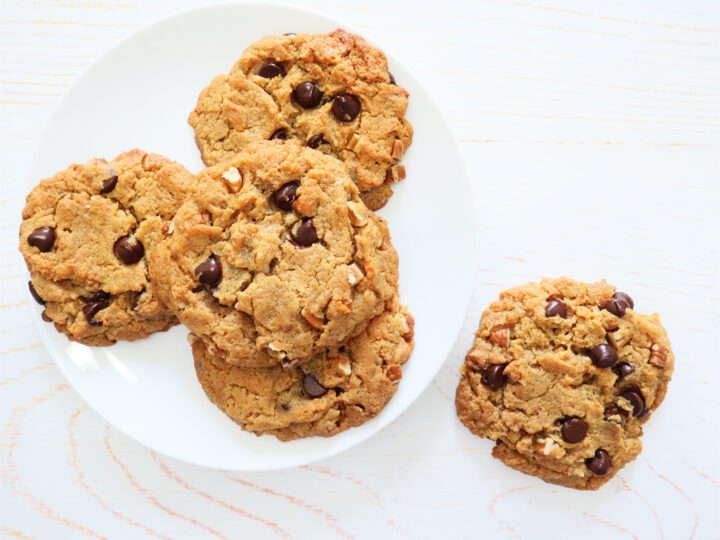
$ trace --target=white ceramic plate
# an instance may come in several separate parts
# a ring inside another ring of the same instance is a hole
[[[195,377],[191,353],[183,326],[135,343],[121,343],[105,348],[94,348],[72,343],[47,323],[38,323],[43,341],[70,383],[101,416],[127,435],[164,454],[203,466],[236,470],[266,470],[300,465],[336,454],[370,437],[399,416],[423,391],[443,364],[458,334],[472,294],[476,232],[468,176],[458,144],[437,106],[411,73],[388,55],[391,72],[411,96],[407,116],[415,128],[414,141],[404,160],[409,175],[381,213],[387,220],[401,260],[401,296],[416,318],[416,346],[397,393],[378,418],[331,438],[314,438],[285,443],[243,432],[207,399]],[[176,15],[138,31],[95,62],[76,82],[59,105],[39,143],[28,177],[28,191],[39,181],[74,162],[83,162],[92,157],[111,157],[135,147],[163,154],[184,164],[194,172],[203,168],[187,119],[199,93],[216,74],[227,72],[246,46],[266,35],[290,32],[326,32],[347,25],[320,14],[287,6],[248,4],[231,4],[204,8]]]

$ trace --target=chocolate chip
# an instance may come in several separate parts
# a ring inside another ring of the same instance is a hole
[[[28,285],[31,295],[36,302],[41,305],[45,305],[45,301],[40,297],[31,281],[30,282],[29,280]]]
[[[272,193],[272,200],[276,207],[284,211],[291,211],[293,203],[297,197],[296,192],[300,185],[300,181],[296,180],[284,184]]]
[[[341,94],[335,97],[331,110],[336,119],[343,122],[350,122],[356,118],[360,111],[361,105],[358,98],[349,94]]]
[[[499,389],[506,384],[507,378],[503,373],[507,365],[508,364],[494,364],[484,370],[481,377],[481,383],[486,386],[495,391]]]
[[[611,417],[616,416],[620,416],[621,419],[620,422],[622,425],[624,422],[624,418],[628,414],[622,409],[615,404],[610,404],[612,405],[607,406],[604,410],[603,416],[605,421],[609,421]]]
[[[220,260],[213,255],[211,255],[204,261],[195,268],[194,272],[200,282],[206,285],[215,286],[222,280],[222,264]]]
[[[286,411],[289,411],[291,407],[290,403],[283,403],[282,405],[281,403],[281,408]]]
[[[42,314],[41,312],[41,317],[43,321],[48,322],[52,322],[52,320],[47,313],[47,310],[43,310]]]
[[[602,308],[619,317],[623,317],[627,308],[634,309],[634,303],[631,297],[627,294],[623,292],[616,292],[613,296]]]
[[[630,309],[634,309],[634,302],[632,298],[626,293],[622,292],[616,292],[612,297],[616,299],[622,301],[627,304],[627,305]]]
[[[395,78],[392,73],[388,71],[388,75],[390,80],[390,84],[396,85],[396,81]]]
[[[637,418],[644,418],[650,414],[651,410],[649,408],[645,408],[636,415]]]
[[[315,82],[304,82],[297,85],[293,91],[292,96],[295,101],[302,107],[307,109],[312,108],[318,105],[322,99],[323,93],[319,88]]]
[[[141,260],[144,254],[144,248],[142,244],[130,236],[123,236],[115,242],[113,250],[116,257],[125,264],[134,264]]]
[[[630,403],[633,408],[633,416],[637,417],[644,411],[645,407],[644,400],[642,394],[639,390],[635,389],[629,389],[620,393],[619,396],[625,399]]]
[[[616,299],[612,298],[602,307],[606,310],[618,317],[624,316],[627,306],[622,302]]]
[[[546,307],[545,312],[546,317],[550,317],[559,316],[562,318],[567,318],[568,308],[567,310],[567,305],[556,299],[553,298],[549,299]]]
[[[143,294],[144,294],[145,290],[144,289],[141,291],[135,292],[132,297],[131,302],[131,308],[132,310],[136,310],[140,299]]]
[[[289,37],[297,35],[295,32],[287,32],[289,33],[284,33],[283,36],[287,36]]]
[[[584,439],[587,433],[587,424],[579,417],[574,416],[562,419],[561,432],[563,440],[569,443],[577,443]]]
[[[101,290],[94,292],[91,296],[87,297],[84,296],[80,297],[84,302],[99,302],[106,301],[110,299],[110,294],[104,291]]]
[[[630,375],[635,371],[635,367],[627,363],[623,362],[623,363],[618,364],[612,368],[618,377],[619,381]]]
[[[319,133],[310,137],[307,141],[306,144],[307,147],[314,149],[318,148],[319,145],[324,142],[324,135],[323,133]]]
[[[603,449],[597,449],[593,458],[586,459],[586,466],[591,472],[597,476],[604,476],[608,474],[611,468],[611,459],[607,451]]]
[[[37,248],[42,252],[48,252],[53,248],[55,240],[55,229],[50,227],[42,227],[36,229],[28,235],[27,240],[28,244]]]
[[[269,79],[271,79],[277,76],[284,76],[285,74],[282,64],[275,62],[268,62],[259,68],[258,74],[262,77]]]
[[[288,137],[288,133],[286,128],[280,128],[273,132],[269,138],[269,140],[275,140],[277,139],[282,140],[286,140]]]
[[[303,388],[305,392],[310,396],[314,398],[319,397],[323,395],[327,392],[327,388],[320,384],[316,378],[311,374],[306,374],[303,379]]]
[[[102,187],[99,192],[101,194],[105,194],[113,191],[117,184],[118,180],[118,175],[113,175],[103,181]]]
[[[611,367],[616,364],[618,357],[617,352],[614,348],[607,344],[600,344],[589,348],[588,353],[592,361],[597,367],[604,368]]]
[[[103,323],[99,321],[94,321],[93,319],[98,312],[108,307],[109,305],[108,298],[110,296],[102,291],[98,291],[101,295],[95,294],[83,305],[82,309],[88,323],[93,326],[99,326]]]
[[[318,241],[317,232],[313,224],[313,218],[305,218],[297,229],[293,235],[293,237],[296,243],[303,247],[308,247]]]

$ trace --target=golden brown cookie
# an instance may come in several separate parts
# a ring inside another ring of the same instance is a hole
[[[269,36],[248,47],[229,74],[216,77],[200,95],[196,106],[189,118],[205,163],[212,165],[245,147],[253,139],[295,139],[340,159],[346,164],[368,207],[374,210],[383,206],[392,193],[390,184],[405,177],[404,167],[397,164],[412,141],[412,127],[404,117],[408,102],[408,92],[397,85],[388,71],[386,58],[380,50],[370,46],[360,37],[339,29],[329,34],[300,34],[288,36]]]
[[[357,426],[378,415],[396,392],[402,373],[401,365],[407,361],[413,348],[413,319],[395,298],[389,309],[371,321],[365,331],[341,348],[318,356],[305,364],[292,368],[244,368],[227,364],[224,359],[211,354],[206,343],[193,335],[188,336],[192,347],[198,379],[210,400],[245,430],[260,434],[271,434],[283,441],[312,436],[332,436],[351,427]]]
[[[161,297],[191,331],[213,347],[212,353],[244,367],[292,366],[326,350],[338,346],[360,333],[397,293],[398,259],[385,222],[366,208],[340,160],[300,145],[299,141],[257,141],[227,161],[200,172],[197,185],[175,216],[173,235],[153,252],[149,269]]]
[[[662,401],[673,371],[674,358],[667,335],[657,315],[647,316],[635,312],[632,298],[604,282],[587,284],[560,277],[507,290],[484,312],[473,346],[467,355],[456,397],[457,416],[473,433],[497,441],[492,455],[511,467],[549,482],[579,489],[597,489],[641,452],[642,426]]]
[[[120,339],[132,341],[177,324],[176,318],[157,297],[147,275],[147,260],[154,247],[167,233],[170,221],[196,178],[180,165],[164,157],[133,149],[108,162],[103,159],[94,159],[83,165],[76,164],[43,181],[28,195],[20,231],[20,248],[31,274],[30,288],[34,298],[45,306],[44,319],[53,321],[57,329],[73,340],[90,345],[109,345]]]

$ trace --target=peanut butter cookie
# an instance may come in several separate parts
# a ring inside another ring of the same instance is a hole
[[[511,467],[549,482],[578,489],[598,489],[641,452],[642,426],[663,400],[673,371],[674,358],[667,335],[657,315],[647,316],[636,313],[631,297],[604,282],[585,284],[564,278],[533,283],[506,291],[484,313],[472,348],[467,355],[456,397],[457,416],[473,433],[497,441],[492,455]]]
[[[44,317],[72,340],[91,345],[109,345],[120,339],[132,341],[177,324],[176,318],[157,297],[147,275],[147,260],[154,247],[167,234],[170,221],[196,178],[180,165],[164,157],[134,149],[108,162],[103,159],[94,159],[83,165],[76,164],[48,179],[44,180],[28,195],[20,231],[20,248],[31,274],[30,290],[36,301],[45,305]]]
[[[339,349],[318,356],[303,365],[288,369],[280,368],[245,368],[229,365],[226,361],[211,354],[205,341],[190,335],[197,376],[209,399],[245,430],[259,434],[271,434],[283,441],[312,436],[328,437],[363,423],[379,414],[395,393],[402,375],[402,365],[409,357],[413,347],[413,319],[395,298],[388,309],[370,322],[366,330]]]
[[[383,312],[386,303],[397,294],[398,259],[385,222],[367,209],[341,161],[301,145],[299,141],[274,140],[254,142],[230,159],[199,173],[198,183],[174,218],[174,233],[153,252],[149,269],[160,296],[192,332],[212,347],[212,354],[246,367],[292,366],[339,345],[362,332],[371,319]]]
[[[339,29],[329,34],[269,36],[248,47],[229,74],[216,77],[200,95],[196,107],[189,118],[205,163],[212,165],[245,147],[253,139],[297,139],[310,148],[318,149],[340,159],[346,164],[368,207],[374,210],[384,205],[392,193],[390,184],[405,177],[404,167],[397,164],[411,143],[413,129],[404,117],[408,102],[408,92],[396,85],[388,70],[386,58],[380,50],[370,46],[360,37]]]

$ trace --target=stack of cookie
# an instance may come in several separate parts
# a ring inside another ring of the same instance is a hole
[[[412,129],[404,117],[408,95],[388,73],[384,55],[359,37],[338,30],[329,34],[270,36],[248,48],[228,75],[217,76],[201,94],[189,120],[207,168],[195,177],[176,162],[135,149],[108,162],[98,159],[71,167],[42,182],[30,193],[22,218],[20,247],[31,273],[30,292],[45,308],[43,316],[71,339],[89,345],[109,345],[118,340],[136,340],[181,322],[188,328],[199,381],[209,398],[244,429],[286,440],[315,435],[330,436],[376,416],[394,395],[413,346],[413,319],[398,299],[398,259],[386,223],[372,211],[383,207],[392,193],[390,184],[406,176],[399,161],[412,140]]]

